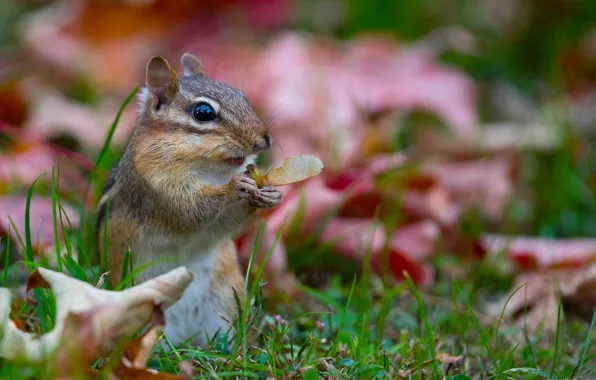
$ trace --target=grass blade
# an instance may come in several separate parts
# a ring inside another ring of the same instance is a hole
[[[432,328],[429,321],[424,302],[419,291],[411,278],[408,273],[404,270],[403,275],[409,286],[411,291],[415,298],[418,305],[421,320],[423,324],[424,328],[424,333],[421,338],[425,341],[427,348],[430,352],[431,356],[428,359],[432,360],[433,367],[436,375],[439,376],[443,376],[443,374],[440,366],[434,358],[437,356],[435,346],[433,329]]]
[[[56,209],[56,205],[58,201],[57,196],[54,168],[52,166],[52,184],[51,188],[52,194],[52,219],[53,225],[54,235],[56,254],[58,269],[61,273],[63,271],[61,258],[60,257],[60,253],[61,249],[60,248],[58,227],[57,214]],[[58,167],[59,165],[59,157],[58,159]]]
[[[6,243],[5,258],[5,265],[3,273],[3,287],[7,287],[8,268],[9,266],[10,252],[11,230],[11,225],[9,224],[8,226]]]
[[[581,372],[582,367],[585,361],[586,355],[591,342],[594,329],[596,322],[596,312],[594,312],[589,331],[585,341],[581,356],[579,362],[578,362],[569,378],[575,378],[576,374]]]
[[[550,379],[553,379],[555,368],[557,361],[557,357],[559,345],[559,339],[561,324],[562,297],[558,297],[559,299],[557,311],[557,325],[555,339],[555,344],[553,356],[553,361],[550,375]]]
[[[110,146],[114,134],[123,112],[128,105],[134,98],[138,90],[139,86],[136,86],[124,101],[119,110],[109,130],[101,150],[89,176],[88,182],[84,193],[80,211],[80,222],[79,235],[83,237],[83,233],[85,214],[85,210],[89,192],[97,171]]]
[[[30,216],[31,200],[33,195],[33,191],[36,184],[42,177],[46,175],[46,172],[37,177],[29,189],[26,201],[25,220],[25,232],[26,254],[27,261],[34,262],[33,255],[33,248],[31,236],[30,220]],[[33,271],[34,268],[30,265],[28,270]]]

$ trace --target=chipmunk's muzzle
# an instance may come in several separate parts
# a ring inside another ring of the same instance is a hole
[[[257,139],[254,144],[253,147],[255,151],[259,151],[266,150],[270,148],[272,144],[272,139],[271,134],[267,133],[261,138],[257,138]]]

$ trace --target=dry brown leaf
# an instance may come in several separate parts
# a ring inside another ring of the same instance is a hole
[[[264,182],[269,185],[276,186],[286,185],[306,180],[319,174],[322,170],[324,166],[321,160],[314,156],[303,155],[286,158],[281,166],[271,169],[264,177]]]
[[[270,170],[268,173],[262,176],[256,167],[249,165],[247,169],[253,177],[259,187],[265,186],[281,186],[300,182],[318,175],[322,170],[324,166],[320,159],[316,157],[307,155],[302,155],[285,158],[283,164]]]
[[[447,353],[440,353],[436,355],[436,360],[438,360],[442,363],[447,364],[453,364],[461,360],[462,356],[453,356]]]
[[[520,288],[511,298],[508,303],[506,296],[500,301],[488,306],[488,313],[497,316],[503,312],[505,317],[513,319],[518,327],[526,329],[531,332],[539,330],[546,332],[551,332],[556,331],[557,319],[557,283],[546,274],[536,273],[530,273],[519,276],[513,286],[512,291]]]
[[[424,366],[429,364],[436,360],[440,361],[444,368],[443,369],[444,372],[448,372],[449,368],[455,364],[460,362],[462,360],[462,356],[453,356],[449,354],[445,353],[440,353],[436,355],[435,359],[429,359],[424,361],[420,363],[420,366]],[[397,374],[399,378],[411,378],[412,372],[417,369],[413,368],[405,370],[399,370]],[[420,370],[424,371],[424,367]]]
[[[499,316],[503,310],[504,315],[515,320],[520,327],[524,327],[533,332],[540,328],[546,332],[555,332],[557,328],[558,301],[560,296],[563,304],[564,311],[572,311],[576,314],[588,320],[592,317],[592,313],[596,306],[596,263],[586,268],[551,270],[524,274],[518,277],[511,290],[520,289],[507,301],[509,294],[500,301],[489,306],[489,313]]]
[[[159,326],[154,326],[139,337],[131,342],[126,346],[124,354],[121,360],[122,364],[130,368],[144,368],[152,349],[158,341],[160,330]]]
[[[112,371],[111,378],[116,379],[159,379],[163,380],[172,379],[185,379],[192,378],[192,371],[189,378],[188,372],[183,376],[178,376],[159,372],[146,368],[146,364],[153,348],[157,342],[161,331],[160,326],[153,326],[140,336],[129,343],[125,347],[124,352],[117,366]]]
[[[98,289],[91,285],[58,272],[40,268],[33,272],[28,279],[27,290],[35,288],[52,288],[56,299],[56,319],[54,329],[38,338],[28,333],[18,330],[14,322],[8,319],[10,308],[10,293],[8,289],[0,289],[0,316],[7,322],[0,346],[0,356],[9,360],[22,360],[29,363],[42,363],[59,366],[55,368],[62,374],[78,369],[83,370],[100,356],[110,351],[125,338],[129,337],[155,318],[159,319],[163,310],[177,301],[193,278],[192,274],[186,267],[179,267],[158,277],[131,288],[121,291],[110,291]]]
[[[463,356],[454,356],[450,354],[446,353],[440,353],[434,358],[437,360],[441,363],[442,371],[449,374],[450,370],[461,365],[463,358]]]

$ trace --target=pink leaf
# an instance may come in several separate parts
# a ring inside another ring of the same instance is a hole
[[[30,213],[30,223],[32,243],[34,252],[41,253],[37,251],[38,245],[41,252],[48,248],[54,247],[55,243],[52,210],[52,201],[48,198],[33,197],[31,200]],[[0,232],[6,234],[10,225],[13,244],[18,241],[13,227],[10,221],[11,218],[21,237],[25,240],[25,221],[26,201],[26,197],[6,197],[0,199]],[[67,205],[62,203],[64,209],[74,228],[78,228],[79,216],[77,212]],[[59,238],[63,238],[63,232],[60,223],[60,215],[57,208],[57,219],[58,224]],[[68,230],[69,226],[66,217],[63,216],[64,225]]]
[[[432,271],[423,262],[432,251],[432,243],[438,236],[438,227],[430,222],[417,225],[410,226],[403,230],[398,230],[391,239],[389,246],[388,259],[389,269],[396,278],[402,278],[404,270],[410,275],[415,283],[425,286],[432,282]],[[358,259],[361,263],[367,252],[370,252],[373,265],[378,271],[382,266],[383,254],[387,238],[384,227],[368,219],[336,218],[329,223],[322,234],[321,241],[333,244],[334,249],[349,257]]]
[[[463,162],[446,162],[428,163],[423,170],[425,172],[436,178],[437,182],[449,192],[457,203],[462,207],[476,206],[481,208],[487,216],[494,218],[500,217],[507,202],[511,199],[514,189],[513,183],[514,161],[509,157],[501,155],[486,159],[481,159]]]
[[[274,114],[277,135],[287,136],[288,139],[277,138],[305,150],[287,152],[284,146],[284,155],[313,154],[327,160],[323,155],[328,154],[330,147],[336,148],[340,163],[352,156],[362,140],[365,126],[362,111],[376,112],[388,109],[407,111],[418,108],[423,108],[435,113],[449,123],[460,136],[471,137],[476,131],[475,98],[472,82],[454,70],[436,64],[432,52],[420,49],[405,50],[389,41],[371,37],[353,40],[344,48],[337,44],[309,39],[295,34],[287,34],[277,38],[263,51],[253,77],[253,87],[259,90],[254,99],[266,114]]]
[[[524,268],[538,267],[540,268],[570,266],[583,266],[596,260],[596,239],[552,239],[536,237],[522,237],[498,235],[485,235],[480,237],[478,243],[478,247],[484,252],[491,254],[497,254],[505,251],[510,258]]]

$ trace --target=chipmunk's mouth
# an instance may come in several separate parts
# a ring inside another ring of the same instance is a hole
[[[244,163],[245,159],[245,157],[233,157],[235,158],[230,158],[225,160],[226,163],[232,166],[233,166],[237,167],[242,165]]]

